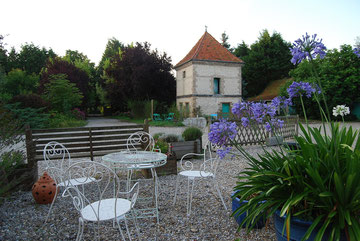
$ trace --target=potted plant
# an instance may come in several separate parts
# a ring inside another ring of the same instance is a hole
[[[163,153],[167,155],[167,161],[165,165],[156,168],[156,171],[159,176],[164,175],[177,174],[177,164],[176,155],[172,150],[171,145],[168,143],[158,135],[154,135],[155,141],[155,151],[157,151]]]
[[[258,215],[262,212],[269,218],[275,215],[275,223],[278,240],[360,240],[360,139],[359,131],[348,127],[343,127],[332,121],[321,84],[314,69],[312,69],[316,83],[302,82],[293,82],[287,90],[289,96],[288,103],[299,97],[305,119],[305,125],[300,125],[302,135],[295,137],[297,151],[282,147],[269,151],[264,149],[264,153],[256,157],[250,154],[240,146],[235,144],[234,139],[236,135],[236,124],[223,120],[212,125],[210,129],[209,140],[213,143],[224,147],[218,151],[219,156],[223,157],[230,153],[244,156],[249,161],[249,167],[238,175],[239,181],[234,189],[241,200],[250,200],[236,210],[237,214],[247,213],[247,217],[242,223],[251,229],[255,225],[253,221],[258,219]],[[313,58],[325,56],[324,45],[316,39],[316,35],[311,38],[307,34],[301,39],[297,40],[292,50],[294,64],[306,59],[312,64]],[[318,103],[323,125],[319,128],[309,126],[303,98],[313,98]],[[276,133],[276,124],[281,125],[275,118],[269,119],[268,110],[257,115],[258,111],[253,111],[253,120],[268,121],[270,129]],[[249,117],[237,114],[244,112],[240,103],[233,106],[232,112],[240,118],[243,124],[249,124]],[[345,110],[338,110],[336,106],[334,111],[343,116],[349,112]],[[232,143],[237,152],[228,147]],[[271,104],[267,107],[271,110]]]

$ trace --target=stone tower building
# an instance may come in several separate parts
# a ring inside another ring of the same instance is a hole
[[[184,112],[188,112],[190,116],[196,116],[198,110],[200,109],[202,113],[208,115],[218,113],[224,113],[225,117],[230,112],[232,104],[241,100],[241,84],[242,80],[241,73],[241,69],[244,62],[235,56],[224,47],[212,36],[206,31],[197,43],[183,59],[179,63],[175,65],[177,86],[177,107]]]

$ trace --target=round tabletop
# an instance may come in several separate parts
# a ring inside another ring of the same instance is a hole
[[[119,152],[108,154],[102,157],[102,161],[110,162],[114,164],[124,164],[125,169],[126,168],[149,168],[161,166],[166,164],[167,157],[168,156],[162,153],[147,151],[139,151],[133,152],[125,151],[123,152]]]

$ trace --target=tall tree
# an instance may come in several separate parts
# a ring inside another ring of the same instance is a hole
[[[221,45],[226,48],[231,52],[234,50],[232,49],[230,44],[228,42],[229,37],[226,33],[225,31],[224,31],[221,36]]]
[[[174,76],[170,72],[172,67],[171,62],[171,58],[165,54],[167,53],[159,54],[157,50],[151,51],[149,43],[140,44],[139,42],[134,46],[129,46],[125,47],[121,55],[117,55],[114,59],[111,60],[110,66],[106,70],[107,75],[112,78],[112,81],[108,81],[106,88],[110,102],[113,108],[119,110],[125,110],[127,100],[148,100],[153,99],[161,102],[165,102],[169,104],[175,100],[176,94],[176,84]]]
[[[291,57],[290,48],[290,43],[284,41],[279,33],[274,32],[271,36],[267,30],[264,30],[258,39],[251,47],[249,54],[241,59],[245,60],[245,65],[243,69],[243,77],[248,83],[247,88],[248,92],[248,96],[253,96],[262,92],[271,81],[287,77],[289,72],[293,67],[290,61]]]
[[[4,41],[3,43],[4,36],[0,34],[0,73],[4,72],[5,70],[6,65],[7,61],[7,50],[6,52]]]
[[[106,45],[105,50],[100,61],[98,67],[102,74],[102,72],[104,69],[105,62],[114,58],[121,53],[121,52],[124,48],[124,44],[120,42],[120,41],[113,37],[114,38],[109,39]]]
[[[250,51],[250,49],[248,45],[247,45],[243,40],[242,43],[237,46],[234,50],[234,55],[241,59],[244,58],[244,57],[249,55]]]

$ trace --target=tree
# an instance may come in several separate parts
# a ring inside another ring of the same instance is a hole
[[[25,71],[18,69],[13,69],[13,70],[9,72],[7,76],[0,83],[2,98],[5,98],[5,102],[9,100],[13,97],[17,95],[34,93],[37,89],[37,88],[39,81],[39,76],[35,74],[32,74],[28,75]]]
[[[50,75],[64,74],[68,77],[65,77],[72,83],[74,83],[84,97],[82,103],[81,108],[85,110],[91,106],[89,102],[90,96],[90,86],[89,84],[90,80],[88,74],[84,71],[78,68],[73,64],[67,61],[57,57],[48,61],[44,70],[41,75],[39,88],[38,90],[40,94],[44,93],[45,89],[45,85],[50,82]]]
[[[360,49],[360,36],[357,36],[355,40],[355,43],[354,47]]]
[[[234,50],[234,55],[241,59],[249,55],[250,51],[250,49],[247,44],[243,41],[242,42],[242,43],[237,46]]]
[[[109,39],[106,45],[105,50],[99,63],[98,67],[101,72],[104,70],[105,62],[114,58],[121,53],[121,52],[124,48],[125,47],[123,43],[120,42],[120,41],[113,37],[114,38]]]
[[[221,36],[221,45],[226,48],[231,52],[234,50],[230,48],[232,47],[231,46],[228,42],[229,37],[226,33],[225,31],[224,31]]]
[[[45,83],[45,88],[43,96],[44,99],[49,102],[54,110],[65,113],[69,113],[73,108],[81,105],[82,100],[83,96],[75,84],[70,82],[65,74],[59,74],[55,75],[49,75],[49,83]]]
[[[32,43],[25,43],[25,45],[22,45],[20,51],[17,55],[16,52],[12,54],[13,58],[9,62],[9,66],[7,70],[9,72],[13,68],[18,68],[24,70],[29,74],[35,73],[36,74],[40,74],[41,71],[43,67],[45,67],[47,59],[50,58],[54,58],[56,55],[53,51],[52,49],[47,50],[45,47],[41,48],[37,46],[36,46]],[[11,50],[14,51],[16,50]]]
[[[5,70],[6,65],[7,61],[7,52],[5,48],[5,44],[3,42],[4,36],[0,34],[0,73],[4,72]]]
[[[269,31],[264,30],[258,39],[251,47],[249,54],[242,58],[245,62],[243,70],[243,77],[248,83],[247,88],[248,92],[248,96],[253,96],[262,92],[271,81],[287,77],[289,72],[293,67],[290,61],[291,57],[290,49],[290,44],[284,41],[279,33],[275,32],[270,36]],[[246,51],[245,46],[241,46],[240,50]]]
[[[164,102],[169,105],[175,100],[176,94],[176,84],[174,76],[171,73],[171,58],[165,54],[167,53],[159,54],[157,50],[151,52],[149,43],[140,44],[139,42],[134,46],[129,46],[125,47],[121,55],[116,55],[111,61],[109,67],[105,70],[107,75],[113,80],[106,83],[107,95],[113,108],[116,110],[126,110],[126,104],[128,100],[148,100],[153,99],[159,102]]]
[[[341,45],[340,50],[334,49],[328,51],[324,59],[318,59],[314,60],[315,65],[319,72],[319,76],[321,83],[322,89],[325,93],[327,99],[327,103],[330,110],[337,105],[344,104],[350,107],[350,110],[354,108],[354,103],[360,102],[360,95],[358,94],[360,87],[360,58],[355,55],[351,46],[349,45]],[[290,76],[293,77],[293,81],[306,81],[315,83],[315,80],[312,76],[312,68],[308,61],[303,61],[298,67],[290,72]],[[306,99],[305,104],[307,108],[307,115],[312,118],[320,118],[319,111],[315,100],[310,99]],[[301,114],[301,105],[299,101],[295,102],[296,110]],[[282,95],[286,95],[285,91],[282,91]],[[291,84],[290,81],[287,86]]]

